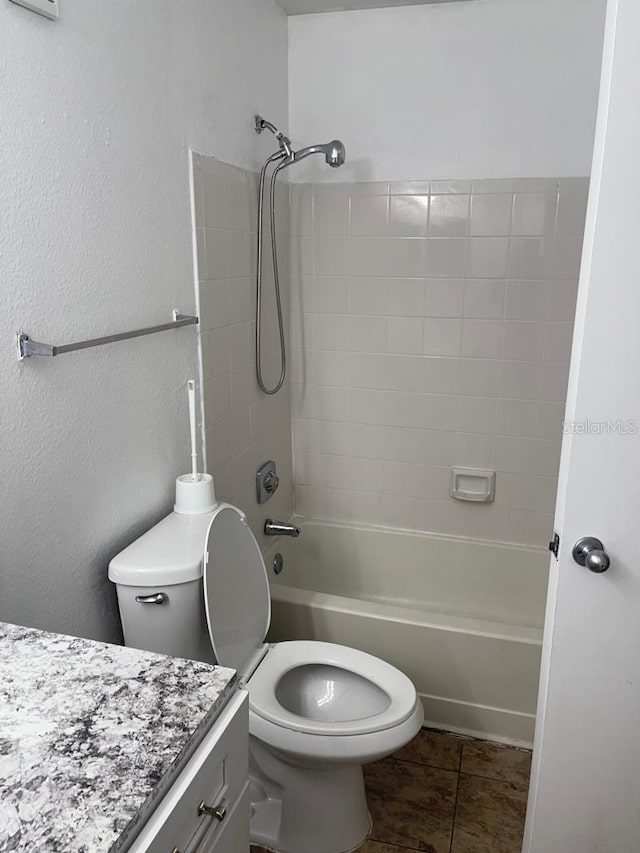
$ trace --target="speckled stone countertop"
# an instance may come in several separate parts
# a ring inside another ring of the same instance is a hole
[[[32,853],[105,853],[126,850],[191,755],[234,690],[236,678],[233,670],[111,645],[0,623],[0,851],[28,851]]]

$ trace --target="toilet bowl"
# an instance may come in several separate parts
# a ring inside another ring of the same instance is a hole
[[[414,686],[400,671],[372,655],[339,645],[312,641],[287,641],[272,646],[247,684],[249,692],[251,734],[278,749],[309,763],[320,761],[335,764],[373,761],[396,750],[415,734],[416,718],[422,714]]]
[[[186,607],[196,611],[195,601],[203,601],[210,648],[217,663],[237,669],[241,686],[249,692],[251,803],[251,841],[279,853],[342,853],[357,849],[366,839],[371,827],[365,794],[361,765],[389,755],[414,737],[423,722],[423,711],[412,682],[396,668],[371,655],[340,645],[312,641],[264,642],[270,622],[269,584],[262,554],[241,510],[223,503],[207,516],[208,528],[196,519],[183,532],[180,573],[165,572],[165,587],[145,558],[172,561],[168,541],[179,522],[160,522],[164,548],[151,531],[111,561],[109,576],[116,584],[126,644],[166,652],[167,629],[174,640],[173,656],[184,655],[184,648],[175,639],[180,633],[171,620],[184,617]],[[165,591],[167,607],[152,607],[153,626],[147,617],[138,631],[140,590],[153,586],[154,594]],[[166,588],[166,576],[173,578],[175,586],[196,587],[197,594],[174,596],[171,584]],[[186,567],[200,537],[200,572]],[[191,620],[201,617],[201,603]],[[172,599],[181,602],[172,614]]]

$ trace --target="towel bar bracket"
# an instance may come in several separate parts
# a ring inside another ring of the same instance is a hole
[[[172,322],[108,336],[57,346],[33,341],[26,333],[18,332],[16,336],[18,359],[23,360],[35,356],[54,357],[64,353],[103,345],[119,341],[131,339],[177,328],[199,324],[198,316],[185,315],[174,309]]]

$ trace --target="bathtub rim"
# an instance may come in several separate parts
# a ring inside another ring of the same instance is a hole
[[[541,556],[549,554],[548,545],[537,545],[520,543],[450,534],[384,525],[376,525],[363,522],[344,522],[333,519],[314,518],[293,514],[289,519],[291,523],[303,528],[309,525],[334,527],[340,529],[407,536],[414,538],[424,538],[464,544],[503,549],[508,549],[537,554]],[[269,553],[277,544],[279,537],[272,543],[268,543],[265,552]]]
[[[367,618],[384,619],[402,624],[431,628],[487,638],[540,646],[542,645],[543,628],[515,625],[510,623],[480,619],[406,607],[363,599],[352,598],[275,583],[270,579],[271,595],[278,601],[289,604],[326,608],[349,615],[356,615]]]

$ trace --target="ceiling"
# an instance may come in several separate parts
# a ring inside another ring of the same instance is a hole
[[[328,12],[401,6],[428,4],[448,2],[459,2],[459,0],[274,0],[289,15],[298,15],[321,12]]]

